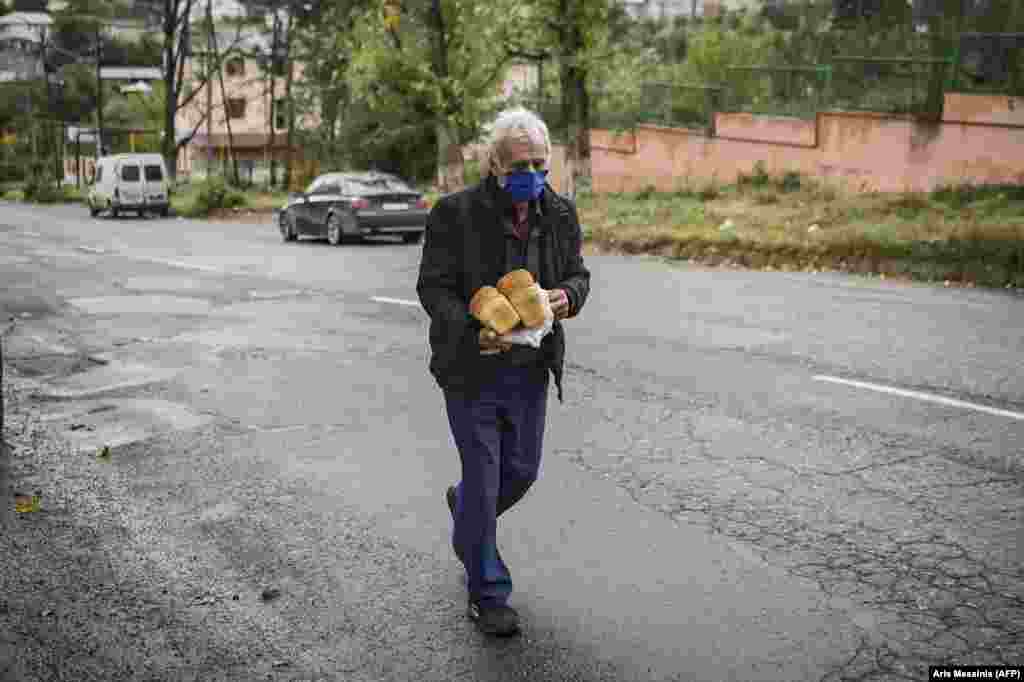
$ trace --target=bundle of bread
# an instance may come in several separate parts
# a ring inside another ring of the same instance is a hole
[[[476,292],[470,302],[470,311],[480,322],[497,333],[501,339],[510,343],[539,347],[541,339],[552,329],[553,315],[547,292],[542,289],[528,270],[518,269],[506,274],[497,283],[496,287],[484,286]]]

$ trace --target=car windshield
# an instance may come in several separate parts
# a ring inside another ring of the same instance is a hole
[[[122,167],[121,177],[124,182],[137,182],[140,178],[140,170],[138,166],[132,165],[127,165]]]
[[[145,180],[152,182],[157,182],[162,181],[163,177],[162,168],[158,165],[145,165]]]
[[[348,178],[349,187],[351,192],[355,194],[370,194],[390,192],[411,193],[416,193],[409,185],[397,178],[382,176],[377,177],[360,177]]]

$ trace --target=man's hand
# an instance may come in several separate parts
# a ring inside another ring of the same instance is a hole
[[[492,355],[507,351],[511,348],[511,344],[506,342],[500,341],[496,332],[488,328],[480,329],[479,338],[480,353],[483,355]]]
[[[548,291],[549,300],[556,320],[568,318],[570,310],[569,299],[564,289],[553,289]]]

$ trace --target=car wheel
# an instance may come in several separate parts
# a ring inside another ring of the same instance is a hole
[[[284,242],[294,242],[297,238],[293,218],[285,211],[283,211],[279,214],[278,225]]]
[[[108,206],[110,214],[112,218],[117,218],[119,214],[119,210],[116,204],[112,203],[109,203]]]
[[[327,234],[328,242],[332,245],[337,246],[343,243],[344,239],[344,234],[342,228],[340,216],[337,213],[333,213],[329,215],[327,223]]]
[[[99,209],[95,207],[91,199],[88,202],[88,208],[90,216],[94,218],[99,214]]]
[[[161,217],[166,218],[169,216],[169,208],[167,207],[163,207],[160,211],[160,213]]]
[[[418,244],[422,237],[422,232],[415,233],[407,233],[402,236],[403,242],[407,244]]]

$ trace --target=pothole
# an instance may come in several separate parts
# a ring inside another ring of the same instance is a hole
[[[43,382],[36,394],[39,398],[62,400],[88,398],[123,390],[142,387],[166,381],[177,375],[179,370],[168,369],[128,363],[112,362],[98,367],[94,367],[88,371],[70,375]]]
[[[7,363],[20,375],[31,378],[45,376],[67,376],[88,371],[109,364],[106,360],[84,355],[71,355],[56,353],[22,357],[15,357],[7,359]]]

